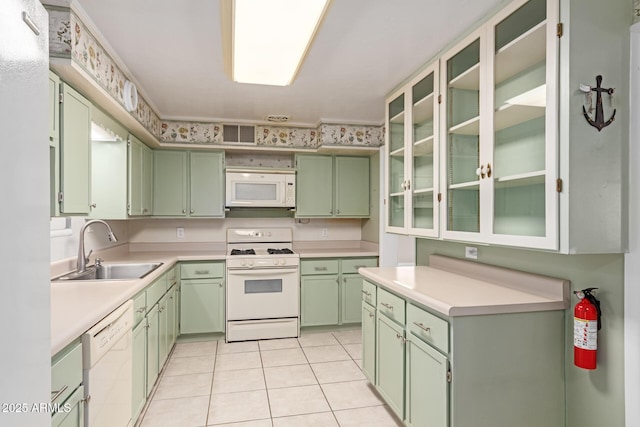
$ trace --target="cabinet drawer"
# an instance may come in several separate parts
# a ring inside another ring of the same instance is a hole
[[[137,325],[144,317],[147,311],[146,306],[146,292],[143,291],[135,297],[134,297],[133,301],[134,315],[134,319],[133,326]]]
[[[64,350],[56,355],[52,360],[51,377],[51,402],[61,404],[67,399],[82,382],[82,345],[79,343],[68,350]]]
[[[411,333],[445,353],[448,353],[449,348],[448,331],[448,322],[435,316],[428,312],[410,304],[407,305],[407,324]]]
[[[376,306],[376,293],[377,287],[373,284],[363,279],[362,300],[367,303],[374,307]]]
[[[224,270],[223,263],[186,263],[180,265],[180,279],[192,279],[215,278],[220,278],[224,276]]]
[[[345,258],[341,260],[342,273],[357,273],[359,268],[364,267],[377,267],[377,258],[373,257],[374,258]]]
[[[151,285],[146,288],[146,304],[147,312],[156,304],[166,291],[166,277],[163,276]]]
[[[401,298],[381,288],[377,289],[377,309],[389,318],[402,325],[405,325],[405,301]]]
[[[301,260],[301,274],[304,275],[333,274],[338,274],[339,268],[339,260],[335,259],[312,259],[310,260]]]

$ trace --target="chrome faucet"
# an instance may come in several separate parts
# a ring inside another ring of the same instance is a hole
[[[113,242],[117,242],[117,239],[111,228],[108,223],[102,220],[95,219],[86,222],[82,227],[80,231],[79,244],[79,248],[77,262],[77,272],[83,272],[86,270],[86,266],[89,260],[89,257],[85,255],[84,234],[86,229],[91,225],[95,223],[102,223],[107,227],[108,231],[108,236],[109,241]],[[90,255],[92,251],[88,254]]]

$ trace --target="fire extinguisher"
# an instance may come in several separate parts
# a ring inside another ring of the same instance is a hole
[[[576,305],[574,309],[574,364],[580,368],[592,370],[596,368],[597,336],[597,332],[601,327],[601,314],[600,303],[591,292],[598,288],[588,288],[580,291],[574,291],[574,293],[580,300]]]

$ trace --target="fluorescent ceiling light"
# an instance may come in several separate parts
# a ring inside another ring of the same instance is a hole
[[[331,0],[226,0],[221,2],[224,52],[227,71],[235,82],[284,86],[292,83],[300,67],[327,10]]]

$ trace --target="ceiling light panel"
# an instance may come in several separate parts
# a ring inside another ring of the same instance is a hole
[[[331,0],[235,0],[233,12],[233,78],[236,82],[284,86],[292,84]]]

